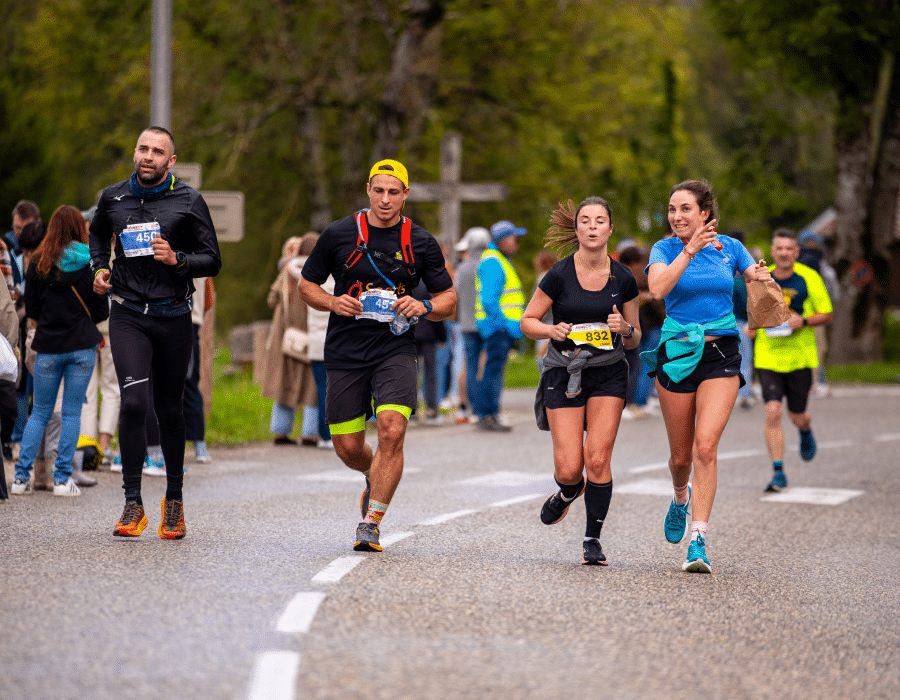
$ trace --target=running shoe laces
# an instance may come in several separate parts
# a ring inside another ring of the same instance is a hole
[[[565,518],[569,509],[576,499],[584,493],[586,482],[582,482],[579,493],[569,501],[565,500],[561,490],[557,491],[546,500],[542,507],[540,515],[541,521],[546,525],[556,524]]]
[[[139,537],[148,523],[143,506],[136,501],[127,501],[121,517],[114,530],[114,536],[129,537]]]
[[[682,567],[683,571],[695,573],[711,573],[711,566],[705,552],[705,540],[702,536],[698,536],[698,538],[691,541],[689,547],[686,560]]]
[[[168,500],[164,497],[161,503],[161,508],[162,520],[159,526],[158,531],[159,536],[164,539],[180,539],[184,537],[186,533],[186,529],[184,517],[184,507],[183,500]]]
[[[356,540],[353,549],[357,551],[382,551],[382,547],[379,542],[380,533],[377,523],[371,523],[363,522],[359,524],[356,535]]]
[[[688,493],[688,500],[685,504],[679,505],[675,503],[674,497],[671,502],[664,523],[665,539],[671,543],[678,543],[683,539],[686,527],[687,515],[691,497],[691,491],[689,486]]]

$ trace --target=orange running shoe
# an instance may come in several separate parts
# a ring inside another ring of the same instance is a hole
[[[113,535],[123,537],[139,537],[148,524],[148,521],[143,506],[135,501],[127,501],[122,515],[114,530]]]
[[[175,500],[168,502],[164,497],[161,502],[161,510],[162,520],[157,531],[161,539],[181,539],[185,537],[186,531],[186,527],[184,517],[184,511],[183,500]]]

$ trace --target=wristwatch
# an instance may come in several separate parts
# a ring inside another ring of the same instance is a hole
[[[180,267],[186,263],[186,255],[180,251],[176,251],[176,267]]]
[[[422,315],[422,319],[428,316],[432,311],[433,307],[432,303],[428,300],[423,300],[422,302],[423,304],[426,308],[426,313]]]
[[[802,317],[802,326],[805,327],[809,325],[808,318],[806,317]]]
[[[622,334],[621,338],[625,339],[629,339],[633,337],[634,331],[634,326],[629,324],[630,326],[630,330],[628,334]]]

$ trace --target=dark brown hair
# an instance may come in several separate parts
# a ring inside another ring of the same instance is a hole
[[[55,211],[49,223],[46,234],[41,244],[34,254],[38,261],[36,267],[39,277],[45,277],[49,273],[52,265],[59,261],[65,249],[73,242],[88,243],[88,232],[85,220],[77,207],[68,205],[62,205]]]
[[[176,153],[175,152],[175,145],[174,138],[171,132],[165,128],[160,126],[150,126],[145,128],[142,133],[149,132],[164,135],[168,137],[171,143],[172,149],[172,154]]]
[[[677,191],[685,190],[694,194],[696,202],[701,211],[709,211],[709,214],[704,223],[708,223],[714,219],[718,219],[717,207],[711,186],[707,181],[701,180],[688,180],[675,185],[670,192],[670,198]],[[665,230],[667,234],[672,234],[672,229],[667,216],[665,218]]]
[[[773,231],[772,237],[773,241],[776,238],[786,238],[792,240],[796,245],[797,241],[797,233],[793,230],[785,227],[781,227]]]
[[[585,199],[576,208],[573,200],[569,200],[565,203],[560,202],[558,207],[551,215],[550,220],[551,224],[545,235],[545,247],[555,248],[562,253],[578,248],[576,226],[577,218],[582,208],[591,205],[599,205],[605,207],[610,225],[612,225],[612,216],[610,206],[606,200],[596,195]]]

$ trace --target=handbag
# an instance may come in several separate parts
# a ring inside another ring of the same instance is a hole
[[[752,330],[763,328],[774,328],[787,322],[791,315],[790,309],[785,301],[782,289],[775,280],[771,279],[767,281],[753,281],[747,284],[747,314],[748,318],[747,329]],[[764,260],[760,260],[760,264],[765,264]]]
[[[283,333],[281,348],[282,353],[294,359],[308,361],[308,336],[307,332],[292,326],[286,326]],[[286,266],[283,273],[284,285],[283,283],[284,318],[286,322],[289,315],[289,297],[288,278],[290,274]]]
[[[19,365],[18,358],[9,342],[4,336],[0,336],[0,380],[6,380],[15,383],[18,378],[18,367]]]

